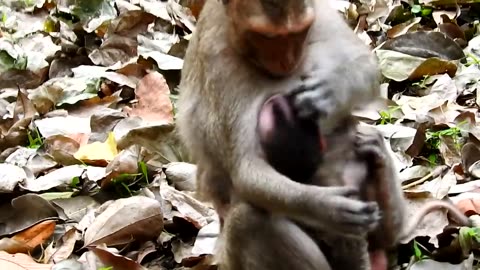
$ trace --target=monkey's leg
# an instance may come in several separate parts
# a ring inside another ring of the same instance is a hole
[[[365,238],[348,238],[344,237],[342,238],[338,238],[333,241],[329,241],[329,245],[331,249],[331,253],[329,257],[328,256],[328,261],[332,267],[336,270],[369,270],[371,269],[369,253],[368,252],[368,243]]]
[[[309,230],[309,234],[319,246],[324,253],[329,264],[335,270],[371,270],[370,258],[368,251],[368,243],[365,237],[352,238],[348,237],[334,235],[328,232]]]
[[[329,270],[333,269],[329,265],[324,255],[318,246],[309,235],[306,234],[299,226],[287,219],[273,216],[254,207],[246,203],[240,203],[232,207],[225,221],[223,233],[224,247],[220,256],[220,270],[290,270],[294,269],[309,270]]]

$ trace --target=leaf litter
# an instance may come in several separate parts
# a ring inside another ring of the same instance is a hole
[[[219,231],[219,221],[211,205],[197,199],[195,192],[195,165],[188,163],[187,155],[174,132],[178,80],[189,38],[194,30],[199,8],[195,1],[141,1],[109,0],[68,2],[3,0],[0,9],[0,241],[0,269],[211,269],[215,263],[212,255]],[[364,125],[374,125],[386,138],[403,186],[409,216],[430,199],[448,199],[480,226],[480,133],[478,111],[480,103],[480,29],[479,4],[472,0],[453,4],[442,1],[401,1],[391,0],[361,1],[332,0],[331,4],[342,13],[362,41],[371,46],[378,58],[384,80],[381,89],[382,95],[355,113]],[[478,269],[479,227],[459,227],[441,210],[428,215],[406,243],[399,246],[396,262],[401,269]]]

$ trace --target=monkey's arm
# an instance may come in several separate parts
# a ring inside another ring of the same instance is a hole
[[[232,152],[240,154],[234,160],[236,165],[232,173],[232,179],[234,190],[239,197],[258,207],[273,213],[277,213],[315,227],[325,229],[335,228],[337,232],[356,236],[375,227],[379,218],[377,202],[364,202],[350,197],[357,194],[357,189],[345,186],[333,187],[324,187],[301,184],[293,181],[277,172],[259,156],[250,153],[256,153],[251,147],[237,142],[237,145],[243,145]]]
[[[302,85],[293,91],[295,93],[294,100],[295,107],[299,109],[298,114],[300,118],[320,117],[322,128],[326,129],[334,123],[328,123],[350,113],[353,108],[371,100],[374,96],[378,95],[379,85],[379,74],[376,60],[368,53],[352,58],[350,56],[340,57],[335,57],[337,61],[330,60],[320,61],[321,65],[314,65],[311,70],[306,72]],[[353,50],[357,46],[351,46]]]

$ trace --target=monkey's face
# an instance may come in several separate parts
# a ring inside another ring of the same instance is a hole
[[[247,58],[263,70],[274,76],[285,76],[291,74],[300,63],[302,59],[306,39],[315,18],[315,11],[311,1],[287,0],[266,1],[262,0],[230,0],[227,4],[227,12],[231,20],[234,31],[232,31],[234,45],[239,49],[241,54]]]
[[[261,69],[274,76],[285,76],[291,74],[299,65],[302,59],[305,40],[307,36],[308,30],[307,30],[296,33],[289,33],[285,35],[274,35],[269,33],[251,32],[246,33],[246,43],[249,59]]]

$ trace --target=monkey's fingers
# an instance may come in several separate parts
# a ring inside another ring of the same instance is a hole
[[[336,230],[346,234],[359,234],[369,232],[376,228],[381,220],[381,216],[378,204],[375,202],[367,202],[341,197],[335,198],[336,206],[332,205],[330,209],[335,209],[335,213],[333,218]]]

